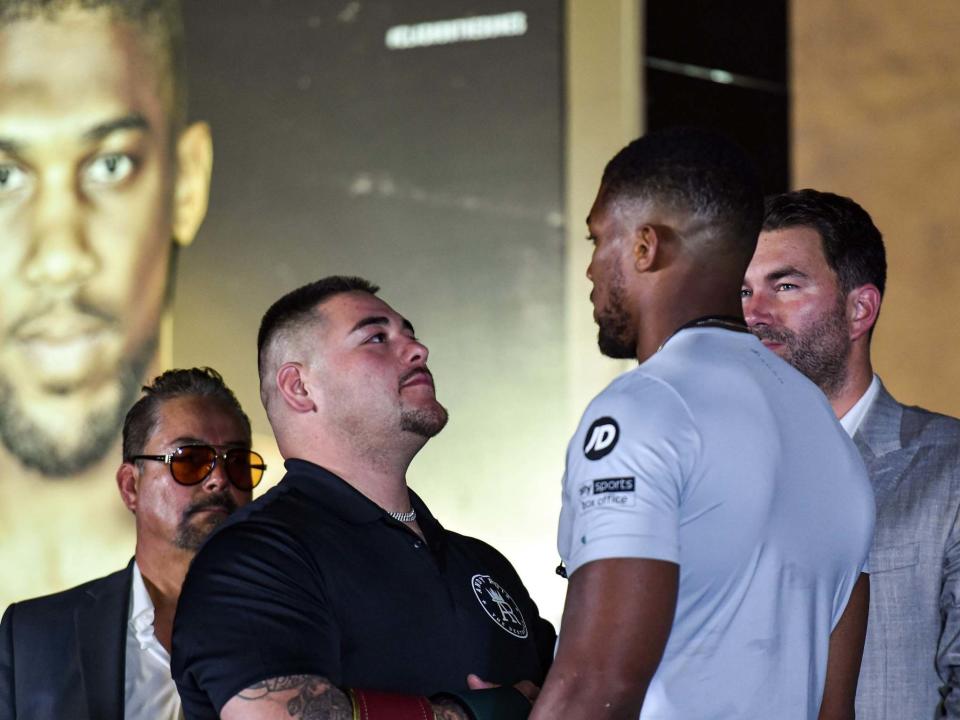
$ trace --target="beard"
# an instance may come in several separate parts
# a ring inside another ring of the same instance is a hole
[[[637,354],[636,339],[631,336],[631,325],[626,306],[623,277],[619,267],[614,266],[610,272],[610,278],[607,288],[607,303],[605,308],[597,313],[598,333],[598,346],[603,355],[616,359],[626,359],[635,358]]]
[[[104,458],[115,442],[126,413],[139,393],[144,373],[155,353],[157,339],[155,335],[131,358],[123,358],[103,395],[107,396],[94,406],[80,409],[71,432],[65,432],[62,426],[63,417],[54,418],[37,414],[19,395],[16,385],[7,378],[0,376],[0,442],[25,467],[50,478],[65,478],[84,471]],[[54,388],[50,395],[69,396],[73,388]]]
[[[445,408],[436,401],[431,408],[402,408],[400,418],[400,429],[420,436],[427,439],[434,437],[444,428],[448,420],[448,414]]]
[[[846,379],[848,361],[851,350],[844,299],[840,298],[834,308],[813,325],[801,332],[795,332],[788,329],[760,326],[753,328],[753,333],[760,339],[783,344],[782,357],[819,387],[831,399],[842,387]]]
[[[220,493],[204,497],[187,507],[184,511],[178,526],[173,544],[180,549],[196,552],[213,531],[231,514],[238,508],[238,504],[229,490],[225,490]],[[215,513],[205,515],[199,523],[193,521],[193,516],[199,512],[212,507],[222,507],[227,510],[226,515]]]

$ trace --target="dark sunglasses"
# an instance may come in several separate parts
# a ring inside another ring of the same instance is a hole
[[[169,465],[173,479],[182,485],[191,486],[203,482],[214,470],[219,460],[222,464],[227,478],[236,487],[242,490],[252,490],[260,481],[266,468],[263,457],[256,452],[245,448],[233,448],[219,454],[213,446],[197,444],[177,448],[171,453],[163,455],[135,455],[130,460],[150,460],[162,462]]]

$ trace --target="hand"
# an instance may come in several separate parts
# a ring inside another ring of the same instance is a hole
[[[459,704],[450,699],[440,699],[432,702],[434,720],[469,720],[469,715]]]
[[[532,705],[535,701],[541,689],[530,681],[524,680],[515,684],[514,688],[524,695]],[[472,673],[467,675],[467,681],[468,687],[472,690],[478,690],[499,687],[498,684],[489,682]]]

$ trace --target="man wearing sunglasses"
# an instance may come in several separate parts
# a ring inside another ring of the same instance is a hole
[[[115,475],[123,503],[135,515],[136,545],[134,560],[122,571],[57,594],[10,605],[0,624],[0,718],[119,720],[134,718],[176,720],[180,715],[180,701],[168,667],[173,617],[187,567],[212,530],[239,507],[247,503],[265,468],[262,458],[250,449],[251,425],[233,393],[214,370],[196,369],[168,371],[157,377],[127,414],[123,428],[123,460]]]
[[[555,638],[508,561],[486,543],[445,530],[406,484],[406,469],[420,449],[446,425],[447,413],[436,397],[426,347],[418,340],[410,323],[375,295],[378,288],[359,278],[329,277],[298,289],[278,300],[265,314],[258,337],[261,396],[288,473],[275,489],[230,519],[199,552],[185,583],[174,631],[173,669],[188,720],[292,718],[394,720],[429,717],[464,718],[463,702],[480,720],[525,717],[531,703],[512,686],[520,682],[530,696],[535,689],[522,681],[541,682],[549,665]],[[507,686],[499,689],[468,691],[469,673]],[[458,700],[426,697],[442,691],[457,693]]]

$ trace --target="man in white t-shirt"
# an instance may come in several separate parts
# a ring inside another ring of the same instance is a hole
[[[857,719],[891,720],[903,718],[960,717],[960,420],[897,402],[872,371],[871,338],[880,310],[886,279],[886,258],[882,236],[868,213],[852,199],[807,188],[769,198],[756,253],[747,271],[742,292],[745,317],[753,332],[771,349],[813,380],[827,397],[837,417],[862,454],[877,496],[877,524],[870,557],[871,579],[870,618],[856,700]]]
[[[189,563],[204,540],[230,513],[247,503],[265,468],[261,457],[250,449],[251,428],[248,418],[219,374],[209,368],[167,371],[155,379],[127,414],[123,428],[123,461],[115,476],[124,505],[135,515],[137,540],[134,559],[124,570],[56,594],[10,605],[0,623],[0,718],[31,720],[77,719],[102,720],[176,720],[182,716],[180,699],[170,673],[171,634],[175,608]]]
[[[608,165],[587,223],[595,249],[588,270],[601,351],[615,358],[637,357],[641,366],[619,377],[589,405],[568,449],[558,545],[570,579],[557,654],[531,718],[739,719],[852,719],[853,701],[866,624],[868,583],[863,571],[872,533],[874,504],[863,464],[817,388],[747,333],[740,305],[740,280],[755,247],[763,206],[755,171],[739,149],[714,134],[687,129],[649,134],[626,147]]]

